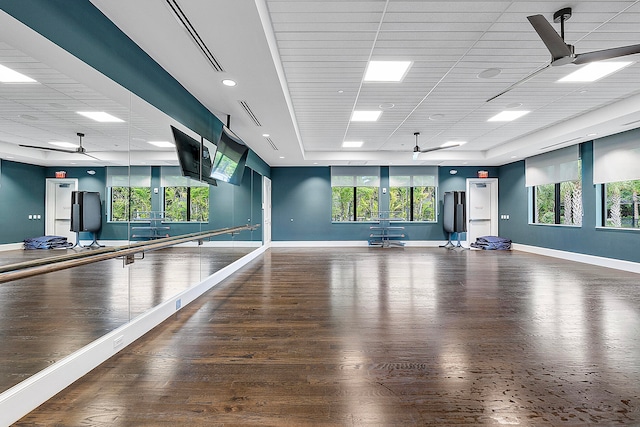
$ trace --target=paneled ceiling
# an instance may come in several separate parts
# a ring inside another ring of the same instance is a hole
[[[565,25],[565,39],[579,53],[640,43],[640,1],[496,1],[362,0],[358,1],[254,0],[91,0],[103,13],[223,121],[230,117],[231,128],[261,157],[272,166],[358,164],[501,165],[542,152],[638,127],[640,120],[640,70],[640,54],[621,58],[635,63],[594,83],[560,83],[556,81],[579,67],[571,64],[547,69],[493,101],[489,99],[550,62],[549,52],[526,18],[539,13],[552,23],[555,11],[570,6],[574,13]],[[7,144],[50,140],[52,135],[32,134],[26,129],[34,125],[25,116],[37,116],[41,133],[75,133],[84,123],[74,116],[78,102],[119,112],[124,103],[89,83],[80,84],[90,71],[77,64],[70,72],[24,49],[17,40],[1,39],[0,64],[19,57],[43,84],[33,103],[26,103],[22,85],[0,90],[0,140]],[[362,82],[369,60],[404,60],[413,62],[402,83]],[[133,137],[93,127],[85,133],[106,134],[104,140],[94,139],[96,152],[118,151],[117,141],[128,140],[124,145],[140,150]],[[215,70],[171,10],[178,7],[222,69]],[[468,141],[464,146],[422,154],[413,160],[414,132],[421,132],[418,141],[422,149],[438,146],[450,140]],[[150,139],[156,120],[141,114],[136,118],[140,142]],[[511,122],[487,122],[489,118],[504,110],[528,110],[529,114]],[[349,122],[354,110],[381,110],[378,122]],[[363,140],[362,148],[341,148],[344,140]],[[221,80],[229,78],[239,83],[234,87],[223,86]],[[496,70],[492,78],[479,77],[484,70]]]

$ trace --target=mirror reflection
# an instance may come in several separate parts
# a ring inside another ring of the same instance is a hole
[[[0,337],[0,392],[8,389],[198,283],[261,245],[263,231],[259,228],[170,242],[165,246],[154,246],[172,238],[235,227],[262,224],[262,175],[245,164],[248,154],[231,130],[225,128],[223,142],[207,140],[3,13],[0,18],[0,65],[28,78],[22,82],[3,81],[0,85],[0,272]],[[205,176],[200,164],[197,177],[189,175],[179,160],[172,128],[205,146],[211,162]],[[23,277],[18,274],[33,267],[12,269],[8,266],[55,258],[60,260],[44,273]],[[123,255],[114,250],[137,249],[148,242],[152,247]],[[73,257],[88,255],[97,259],[86,262]],[[29,241],[29,249],[24,248],[25,239]]]

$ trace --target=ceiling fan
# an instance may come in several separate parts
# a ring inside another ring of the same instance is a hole
[[[568,64],[580,65],[640,53],[640,44],[631,45],[577,54],[575,52],[574,46],[566,43],[564,39],[564,24],[572,15],[572,8],[564,8],[554,13],[553,19],[555,23],[561,23],[561,31],[560,36],[550,23],[541,15],[536,15],[528,16],[527,18],[551,54],[551,59],[550,63],[539,69],[517,82],[498,94],[487,100],[487,102],[497,98],[529,80],[546,69],[551,66],[560,66]]]
[[[79,146],[72,150],[68,150],[57,148],[49,147],[45,147],[26,145],[20,144],[19,146],[23,147],[43,150],[54,151],[73,154],[80,154],[85,155],[92,158],[96,160],[101,160],[89,154],[88,154],[82,144],[82,139],[86,134],[78,132],[76,135],[79,137]]]
[[[448,145],[429,148],[421,149],[418,144],[418,138],[421,132],[414,132],[414,134],[416,141],[415,145],[413,149],[413,160],[417,160],[419,155],[423,153],[435,151],[456,147],[462,145],[461,143],[456,143]]]

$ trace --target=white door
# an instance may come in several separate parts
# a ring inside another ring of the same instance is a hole
[[[271,243],[271,181],[268,177],[263,177],[263,244],[267,246]]]
[[[45,234],[67,237],[68,242],[75,242],[75,233],[71,232],[71,196],[72,192],[77,190],[77,179],[46,179],[46,198],[45,221]]]
[[[498,216],[498,180],[495,178],[487,178],[477,179],[467,179],[466,199],[467,239],[468,244],[475,242],[477,237],[486,236],[497,236],[499,219]]]

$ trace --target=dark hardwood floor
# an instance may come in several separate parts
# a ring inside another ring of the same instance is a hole
[[[205,277],[245,255],[252,248],[198,248],[177,247],[146,253],[144,260],[138,260],[124,269],[122,259],[113,259],[83,266],[0,284],[0,393],[125,323],[131,319],[181,291],[201,281]],[[72,250],[19,250],[0,253],[0,265],[22,262],[27,260],[73,253]]]
[[[321,249],[272,249],[17,423],[22,426],[330,426],[515,425],[526,426],[640,425],[640,298],[638,275],[518,252],[484,251],[458,251],[418,248],[325,248]]]

